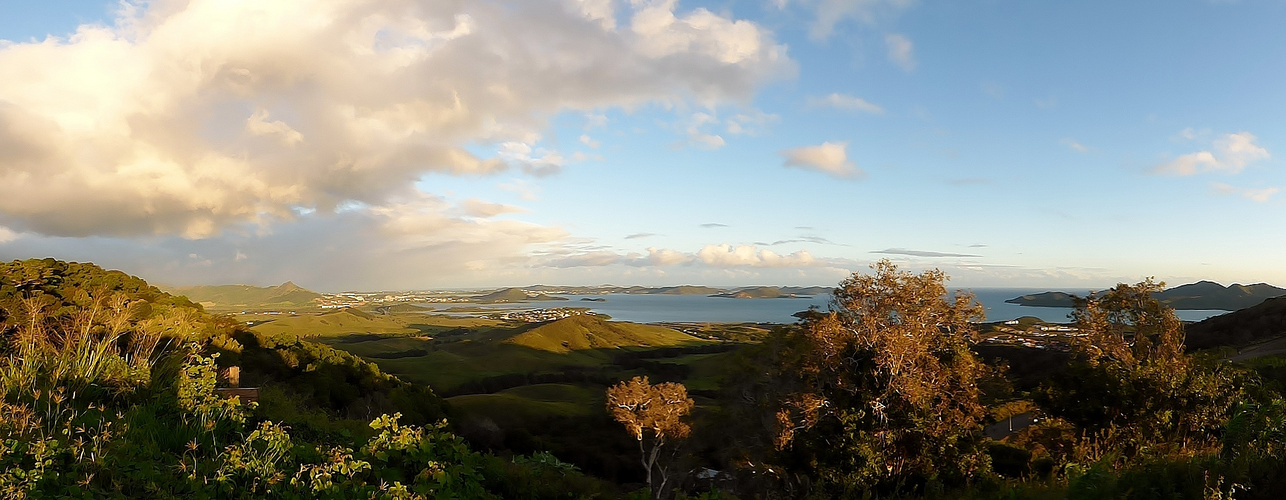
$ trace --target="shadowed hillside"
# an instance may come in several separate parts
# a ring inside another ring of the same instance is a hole
[[[1286,295],[1286,289],[1262,283],[1250,285],[1234,284],[1226,287],[1212,281],[1201,281],[1196,283],[1182,285],[1159,292],[1154,296],[1168,306],[1178,310],[1220,310],[1235,311],[1256,305],[1268,299]],[[1054,291],[1026,295],[1009,299],[1004,302],[1025,306],[1042,307],[1075,307],[1074,294]]]
[[[1230,313],[1212,317],[1186,327],[1186,343],[1189,349],[1201,349],[1222,346],[1239,346],[1258,341],[1286,335],[1286,296],[1267,300],[1256,306]]]

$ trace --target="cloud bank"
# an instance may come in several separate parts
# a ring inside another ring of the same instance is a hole
[[[534,175],[555,173],[565,160],[560,152],[536,147],[551,117],[559,112],[682,101],[714,103],[747,99],[763,81],[793,71],[785,49],[758,25],[701,9],[679,12],[674,1],[444,2],[339,0],[318,3],[209,0],[160,0],[124,4],[112,26],[84,25],[68,38],[0,45],[0,67],[23,78],[0,78],[0,180],[7,192],[0,200],[0,222],[13,230],[59,236],[179,236],[196,240],[237,228],[261,231],[306,212],[335,213],[345,207],[370,207],[376,215],[416,194],[412,184],[426,174],[484,175],[516,167]],[[494,156],[477,153],[476,145],[497,150]]]

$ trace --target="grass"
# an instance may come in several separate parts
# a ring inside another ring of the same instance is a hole
[[[412,334],[421,333],[421,330],[408,326],[408,323],[399,317],[377,315],[355,310],[346,309],[319,314],[309,315],[286,316],[254,326],[252,330],[265,335],[272,336],[285,334],[303,337],[329,337],[367,333],[396,334]]]
[[[510,389],[492,394],[476,394],[451,397],[446,400],[458,411],[471,416],[489,418],[501,427],[519,427],[534,421],[557,417],[566,418],[592,415],[601,411],[604,403],[604,391],[597,387],[566,384],[536,384]]]
[[[547,352],[558,353],[592,349],[612,349],[626,347],[666,347],[699,344],[709,342],[669,328],[631,323],[606,321],[590,315],[576,315],[542,325],[509,338],[505,342]]]

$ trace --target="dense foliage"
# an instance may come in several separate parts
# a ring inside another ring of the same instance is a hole
[[[1183,324],[1153,297],[1160,286],[1150,281],[1117,287],[1079,302],[1071,353],[1016,348],[982,349],[975,344],[981,309],[967,294],[948,295],[942,272],[911,274],[885,261],[840,283],[830,310],[802,312],[800,323],[775,328],[761,343],[619,349],[599,354],[604,365],[467,382],[455,391],[501,392],[539,382],[570,382],[567,394],[598,386],[592,411],[520,418],[522,426],[501,430],[491,418],[454,410],[428,386],[406,383],[353,354],[294,336],[264,336],[123,273],[48,259],[0,264],[0,498],[575,498],[622,496],[741,498],[1274,498],[1286,488],[1285,360],[1271,356],[1236,365],[1213,353],[1185,353]],[[239,366],[242,385],[258,387],[259,401],[251,405],[221,394],[222,372]],[[718,357],[724,381],[690,393],[678,380],[696,379],[702,357]]]
[[[360,437],[336,423],[353,414],[353,400],[366,402],[367,411],[400,405],[418,412],[414,420],[438,419],[443,413],[441,402],[429,390],[405,385],[351,355],[294,340],[263,341],[181,298],[170,297],[138,279],[90,265],[44,260],[0,264],[0,327],[4,341],[0,367],[0,468],[0,494],[5,498],[423,498],[551,497],[571,491],[591,496],[602,487],[579,479],[575,469],[550,457],[504,459],[475,452],[441,420],[424,425],[405,425],[400,412],[375,416]],[[225,355],[247,366],[252,379],[275,383],[278,390],[262,394],[265,405],[300,422],[309,436],[302,440],[286,422],[266,418],[261,408],[217,393],[219,363]],[[568,479],[555,489],[540,481],[552,475]],[[261,363],[263,357],[281,357],[278,363]],[[236,339],[253,340],[248,349]]]

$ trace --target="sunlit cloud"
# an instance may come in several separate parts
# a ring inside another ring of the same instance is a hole
[[[1211,149],[1185,154],[1155,167],[1152,172],[1156,174],[1182,176],[1189,176],[1205,172],[1215,171],[1233,174],[1239,173],[1249,164],[1270,158],[1269,151],[1256,143],[1256,136],[1248,132],[1240,132],[1221,135],[1212,142]]]
[[[0,181],[8,189],[0,201],[0,221],[15,230],[62,236],[167,236],[206,238],[248,225],[262,229],[294,220],[304,209],[326,215],[351,202],[378,206],[408,192],[424,174],[485,175],[516,168],[530,175],[553,175],[570,160],[558,151],[539,146],[553,115],[570,110],[600,117],[605,108],[631,109],[648,103],[712,105],[745,102],[763,82],[794,74],[785,48],[757,24],[698,8],[681,12],[675,2],[448,2],[338,0],[324,3],[159,0],[142,4],[125,4],[110,25],[83,25],[71,37],[0,45],[0,67],[23,78],[0,78]]]
[[[472,217],[489,218],[508,213],[517,213],[528,212],[524,208],[515,206],[489,202],[475,198],[466,200],[460,203],[460,207],[464,214]]]
[[[1271,187],[1255,189],[1247,188],[1241,188],[1222,183],[1212,183],[1211,186],[1214,191],[1221,195],[1226,195],[1239,196],[1260,203],[1267,202],[1281,190],[1276,187]]]
[[[861,177],[865,173],[849,160],[847,154],[847,142],[826,142],[820,145],[802,147],[785,150],[779,152],[785,159],[784,165],[787,167],[818,171],[835,177],[844,178]]]

